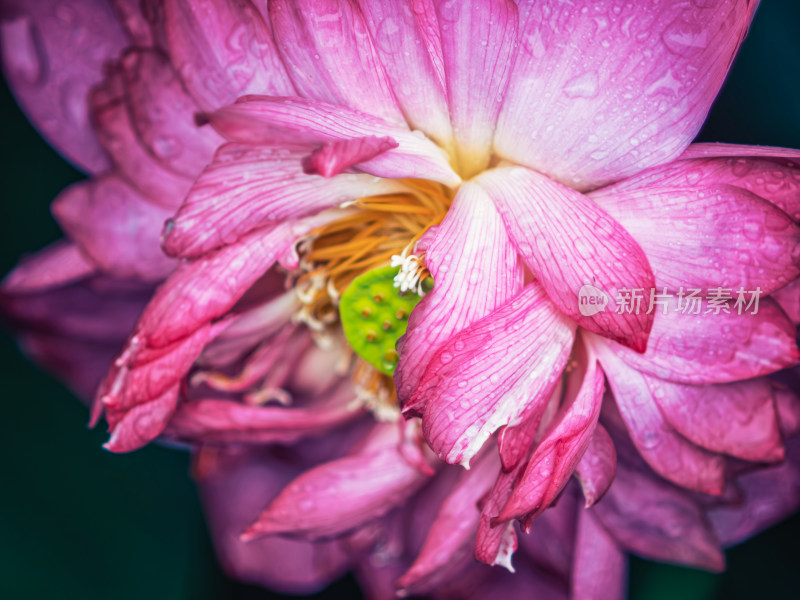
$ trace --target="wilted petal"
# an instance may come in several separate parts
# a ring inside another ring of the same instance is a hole
[[[23,258],[13,271],[6,276],[0,285],[0,289],[3,293],[18,294],[38,292],[68,284],[92,274],[96,271],[97,267],[81,250],[77,244],[68,240],[59,240],[29,257]]]
[[[619,7],[582,0],[567,5],[558,0],[524,3],[520,9],[520,47],[495,135],[495,149],[500,156],[531,167],[577,189],[589,189],[632,174],[649,165],[664,163],[678,156],[696,135],[723,80],[747,28],[756,3],[743,0],[718,0],[690,6],[674,2],[634,3]]]
[[[411,414],[421,413],[422,406],[411,406],[407,404],[425,374],[429,361],[436,351],[452,336],[499,307],[518,292],[522,284],[522,275],[516,252],[511,244],[502,221],[483,190],[472,183],[465,183],[460,188],[440,227],[437,228],[425,251],[425,263],[435,282],[434,288],[411,313],[406,335],[398,343],[400,358],[395,375],[395,383],[400,401]]]
[[[617,457],[616,450],[612,439],[604,427],[598,424],[584,454],[576,468],[576,476],[581,486],[587,507],[596,503],[604,496],[611,484],[616,473]]]
[[[624,549],[650,559],[674,563],[716,571],[724,569],[724,555],[710,525],[698,506],[687,495],[666,483],[619,465],[614,483],[604,498],[590,509],[598,518],[601,523]]]
[[[176,263],[163,253],[160,244],[160,232],[164,222],[172,214],[169,210],[148,202],[116,175],[108,175],[74,185],[61,193],[52,206],[52,212],[65,232],[78,244],[83,252],[101,269],[119,278],[138,278],[143,280],[156,281],[162,279],[172,271]]]
[[[302,169],[302,158],[308,154],[307,148],[268,146],[253,146],[229,143],[219,148],[211,165],[201,173],[177,214],[167,226],[164,237],[164,249],[172,256],[197,257],[217,248],[233,244],[254,230],[277,225],[287,220],[302,217],[364,197],[407,190],[402,184],[388,180],[380,180],[368,175],[349,174],[331,178],[305,174]]]
[[[198,3],[190,0],[169,0],[164,4],[166,36],[170,57],[188,90],[202,109],[210,110],[232,102],[238,97],[250,93],[292,95],[294,90],[276,50],[269,25],[249,0],[228,0]]]
[[[278,50],[300,96],[343,106],[382,118],[390,122],[405,124],[405,120],[392,91],[388,78],[378,57],[363,16],[356,3],[349,0],[269,0],[269,13]]]
[[[592,353],[582,356],[584,364],[583,377],[573,375],[569,379],[563,404],[546,432],[537,445],[526,467],[516,483],[512,494],[498,517],[501,521],[525,516],[526,527],[555,500],[570,480],[577,465],[587,448],[596,426],[604,391],[604,375]]]
[[[396,125],[392,125],[376,117],[339,106],[296,98],[278,98],[263,96],[248,96],[231,105],[203,116],[216,130],[229,140],[246,144],[271,145],[278,142],[287,142],[293,145],[302,144],[315,145],[368,136],[391,137],[399,146],[355,167],[360,170],[380,177],[428,179],[450,185],[457,185],[461,180],[451,168],[446,154],[421,134]]]
[[[577,600],[623,600],[626,596],[627,572],[627,559],[614,540],[598,521],[591,510],[581,509],[578,515],[578,521],[575,562],[572,572],[572,599]]]
[[[300,475],[278,494],[243,535],[243,539],[253,539],[263,535],[284,534],[312,539],[342,534],[383,515],[402,502],[425,482],[428,475],[409,463],[398,447],[400,443],[395,425],[385,425],[388,434],[379,430],[378,434],[386,439],[380,444],[368,450],[323,464]]]
[[[597,352],[614,394],[617,406],[634,444],[641,455],[658,474],[682,486],[708,494],[720,494],[724,486],[724,458],[696,446],[680,435],[664,418],[654,397],[659,391],[648,386],[649,381],[643,374],[628,366],[604,343],[598,340],[591,345]]]
[[[512,239],[526,263],[543,285],[554,304],[563,312],[585,328],[620,342],[640,352],[645,350],[653,318],[644,311],[617,311],[617,296],[624,290],[654,288],[653,275],[644,252],[625,229],[590,199],[535,172],[521,167],[502,167],[482,174],[477,181],[489,194],[501,214]],[[587,285],[599,288],[609,301],[604,309],[585,317],[579,294],[582,287]]]
[[[374,43],[375,50],[384,68],[398,103],[411,127],[423,131],[445,147],[450,147],[452,134],[444,88],[442,84],[442,73],[437,72],[435,56],[439,59],[439,68],[441,69],[441,46],[432,54],[427,42],[432,39],[440,43],[438,26],[433,8],[424,2],[388,0],[357,0]],[[433,26],[428,28],[424,25],[432,18]]]
[[[530,407],[548,399],[567,361],[574,337],[574,324],[557,312],[537,283],[531,283],[519,294],[494,311],[457,334],[441,347],[432,358],[419,387],[411,399],[412,404],[424,402],[423,431],[430,446],[444,461],[468,466],[470,460],[496,430],[503,426],[514,424]]]
[[[644,354],[635,353],[626,348],[617,347],[614,351],[629,364],[644,373],[672,381],[696,384],[732,382],[768,374],[796,364],[800,357],[795,339],[795,327],[773,300],[766,298],[760,298],[757,314],[753,314],[754,307],[748,310],[715,313],[706,300],[699,303],[698,314],[687,308],[688,299],[683,299],[684,313],[678,311],[678,297],[668,298],[666,315],[660,306],[653,311],[656,315],[647,350]]]
[[[90,87],[102,80],[102,65],[117,54],[128,42],[108,2],[97,0],[66,3],[55,0],[13,0],[4,3],[0,29],[0,44],[3,68],[10,86],[20,104],[43,135],[68,159],[81,169],[92,172],[103,171],[108,165],[108,159],[98,143],[90,124],[87,100]]]
[[[387,151],[398,147],[397,142],[387,136],[379,138],[374,136],[369,136],[327,143],[315,151],[303,161],[304,172],[308,174],[317,174],[327,177],[332,177],[349,169],[355,165],[368,161]]]
[[[712,165],[697,165],[698,161],[678,161],[665,167],[658,167],[615,185],[609,186],[590,195],[624,227],[643,249],[654,272],[658,290],[666,287],[674,293],[683,288],[697,288],[705,290],[718,287],[751,290],[758,288],[766,295],[800,275],[800,230],[783,211],[743,187],[737,187]],[[753,181],[764,176],[753,172]],[[800,195],[799,181],[793,195]]]
[[[456,154],[461,172],[471,176],[487,167],[491,153],[492,139],[514,60],[518,23],[518,7],[510,0],[463,0],[459,2],[435,0],[434,4],[439,22],[448,100],[456,143]]]

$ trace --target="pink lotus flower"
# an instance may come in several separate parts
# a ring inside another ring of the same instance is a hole
[[[98,385],[91,422],[108,421],[110,451],[128,452],[159,438],[191,445],[221,559],[236,576],[282,589],[307,592],[353,567],[371,595],[426,594],[441,597],[516,597],[531,590],[545,597],[619,597],[624,593],[625,551],[709,569],[723,568],[721,545],[740,541],[800,504],[800,465],[796,440],[800,408],[796,394],[770,375],[797,364],[800,151],[724,145],[691,145],[751,19],[756,3],[732,0],[690,7],[665,1],[622,8],[611,3],[382,1],[158,2],[75,2],[69,19],[43,1],[5,8],[2,27],[5,67],[20,102],[56,147],[95,176],[63,192],[52,209],[69,238],[25,262],[5,280],[3,301],[31,354],[56,369],[82,394]],[[346,295],[388,265],[399,267],[394,283],[404,291]],[[515,576],[474,564],[472,554],[482,563],[518,567]],[[416,295],[424,296],[410,313],[399,305]],[[54,89],[79,101],[54,103]],[[579,507],[577,476],[587,508]],[[111,367],[98,383],[99,365]]]

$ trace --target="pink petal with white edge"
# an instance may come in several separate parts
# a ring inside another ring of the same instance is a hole
[[[159,347],[164,346],[191,334],[204,325],[224,315],[261,276],[268,270],[283,251],[316,224],[309,222],[302,225],[289,223],[267,230],[258,230],[242,238],[238,243],[223,248],[201,258],[180,264],[167,281],[159,287],[137,325],[137,333],[148,347]]]
[[[164,5],[166,39],[171,60],[188,90],[203,110],[211,110],[234,101],[239,96],[250,93],[290,95],[295,91],[275,47],[270,27],[250,0],[224,0],[220,2],[195,3],[190,0],[168,0]]]
[[[464,558],[471,558],[472,546],[480,514],[478,503],[484,495],[490,491],[500,466],[495,454],[488,453],[479,459],[470,471],[463,472],[452,491],[440,506],[423,545],[413,564],[396,583],[400,595],[420,595],[432,592],[441,584],[448,581],[454,574],[453,569],[463,568]]]
[[[783,459],[784,451],[778,419],[773,401],[773,388],[769,381],[763,378],[728,384],[697,386],[673,383],[645,375],[645,380],[666,421],[679,433],[694,443],[709,450],[756,462],[773,462]]]
[[[499,521],[525,517],[525,527],[553,503],[569,481],[588,446],[597,424],[604,391],[604,375],[591,351],[584,353],[580,351],[584,372],[569,376],[565,399],[560,410],[536,447],[527,465],[516,483],[512,494],[498,517]]]
[[[615,354],[613,349],[595,337],[590,343],[597,353],[610,384],[618,409],[633,442],[640,454],[655,472],[678,485],[707,494],[721,494],[724,486],[724,472],[725,462],[723,457],[696,446],[679,434],[665,419],[659,408],[655,396],[657,391],[650,388],[644,375],[629,367]]]
[[[461,186],[441,225],[426,244],[424,262],[434,278],[435,286],[411,313],[406,335],[398,342],[399,360],[395,375],[395,383],[399,399],[410,414],[419,414],[423,406],[413,407],[406,405],[425,374],[428,363],[438,348],[454,335],[502,305],[519,292],[522,286],[522,271],[501,219],[485,192],[478,186],[468,182]]]
[[[0,282],[0,292],[11,294],[20,294],[40,292],[51,288],[60,287],[93,274],[97,269],[95,263],[88,258],[75,243],[68,240],[60,240],[55,242],[31,256],[23,258],[19,264]]]
[[[698,303],[698,314],[693,314],[694,308],[688,308],[690,300],[683,298],[683,309],[687,314],[678,311],[679,298],[671,297],[667,302],[665,315],[661,306],[654,311],[656,315],[647,351],[642,355],[621,347],[615,347],[614,352],[626,362],[641,372],[671,381],[694,384],[727,383],[769,374],[797,364],[800,358],[796,341],[796,328],[775,302],[768,298],[760,298],[756,315],[754,306],[748,310],[744,306],[741,314],[731,306],[729,314],[710,306],[705,299]]]
[[[638,289],[649,290],[654,287],[654,277],[645,255],[641,248],[625,229],[589,198],[538,173],[521,167],[501,167],[480,175],[476,180],[489,194],[503,218],[511,238],[528,266],[544,287],[553,303],[582,327],[624,344],[642,353],[645,349],[653,318],[644,311],[617,311],[617,297],[623,290]],[[595,286],[608,299],[604,311],[588,311],[580,304],[586,295],[580,290],[585,286]]]
[[[718,572],[724,569],[725,561],[719,542],[705,516],[696,503],[691,500],[689,495],[660,480],[641,472],[631,470],[620,465],[614,483],[604,498],[590,509],[600,522],[623,549],[650,559],[696,567]]]
[[[249,540],[265,535],[285,534],[308,539],[330,537],[348,532],[387,513],[416,491],[429,477],[407,461],[399,447],[402,443],[396,425],[383,425],[376,428],[374,435],[382,440],[371,449],[323,464],[304,473],[291,482],[264,510],[259,517],[243,534],[242,539]]]
[[[613,481],[616,472],[617,454],[613,441],[604,427],[599,422],[584,454],[576,468],[576,476],[581,486],[585,500],[585,504],[587,508],[602,499]]]
[[[328,178],[343,172],[360,163],[368,161],[387,151],[398,147],[398,143],[388,136],[382,137],[368,136],[366,137],[327,143],[315,151],[303,161],[303,171],[308,174],[318,174]]]
[[[579,508],[575,561],[572,571],[571,586],[571,598],[575,600],[622,600],[626,597],[627,575],[627,558],[614,540],[597,520],[592,511]]]
[[[752,168],[752,182],[772,177],[777,180],[788,177],[778,167],[758,166],[745,160],[741,178],[733,177],[738,167],[721,158],[710,161],[680,161],[651,169],[639,175],[594,192],[590,196],[624,226],[644,250],[656,276],[656,287],[677,291],[682,287],[706,289],[719,287],[750,290],[760,287],[765,296],[800,275],[800,230],[782,210],[755,194],[771,195],[752,184],[746,174]],[[778,189],[770,185],[774,199],[780,200]],[[792,194],[800,197],[800,180]]]
[[[500,472],[492,489],[483,501],[476,537],[475,548],[475,559],[491,566],[499,565],[514,573],[512,562],[512,557],[518,546],[518,542],[514,523],[509,521],[497,523],[496,517],[511,495],[514,483],[524,465],[520,464],[509,472]]]
[[[463,0],[459,2],[435,0],[434,4],[439,22],[448,100],[456,143],[456,152],[459,171],[469,177],[485,169],[488,165],[492,149],[492,139],[516,52],[518,13],[516,5],[510,0]]]
[[[353,396],[352,389],[342,389],[329,400],[302,407],[252,406],[229,400],[217,399],[204,399],[183,403],[173,416],[164,434],[177,440],[213,444],[238,444],[293,443],[306,437],[318,435],[358,417],[363,412],[350,406]]]
[[[447,154],[418,132],[390,124],[376,117],[340,106],[296,98],[283,98],[263,96],[248,96],[215,112],[203,115],[202,119],[208,122],[222,135],[232,141],[248,144],[267,145],[283,142],[315,146],[326,143],[370,136],[393,138],[399,146],[355,167],[360,170],[380,177],[395,178],[416,178],[436,181],[452,187],[462,182],[450,166]]]
[[[748,26],[757,3],[746,0],[716,0],[691,7],[674,2],[634,3],[621,7],[585,0],[566,5],[559,0],[525,3],[520,9],[520,45],[495,136],[495,150],[501,157],[535,169],[579,190],[590,189],[637,172],[645,167],[674,159],[688,146],[702,124]]]
[[[497,429],[517,422],[533,406],[548,399],[566,364],[574,337],[575,325],[556,310],[538,284],[532,282],[519,294],[497,309],[452,337],[433,356],[418,388],[410,400],[412,404],[425,403],[422,421],[426,441],[441,459],[449,463],[468,466],[470,460]]]
[[[442,79],[435,66],[435,62],[426,43],[428,39],[424,22],[431,17],[436,21],[434,9],[423,2],[405,1],[387,0],[357,0],[374,43],[374,48],[389,80],[396,99],[411,127],[421,130],[445,147],[449,147],[452,140],[452,131]],[[435,40],[440,42],[438,35],[438,25],[435,25]],[[441,62],[441,48],[439,47],[439,59]]]
[[[197,105],[184,89],[178,76],[164,55],[152,50],[132,50],[123,55],[121,63],[133,124],[144,145],[163,165],[178,173],[192,178],[209,163],[215,150],[224,140],[210,128],[198,128],[194,121]]]
[[[168,275],[175,266],[175,262],[164,254],[160,246],[160,232],[171,211],[146,201],[122,180],[114,175],[107,175],[89,181],[76,184],[61,193],[54,203],[51,210],[64,231],[78,244],[83,252],[101,269],[119,278],[136,278],[148,281],[159,281]]]
[[[211,165],[203,171],[195,182],[181,208],[164,230],[164,250],[172,256],[197,257],[217,248],[233,244],[254,230],[278,225],[287,220],[302,217],[364,197],[404,191],[408,189],[400,183],[389,180],[380,180],[365,174],[348,174],[328,179],[317,175],[304,174],[301,161],[309,153],[307,148],[268,146],[255,146],[229,143],[219,148]]]
[[[299,95],[309,99],[340,105],[382,118],[389,122],[405,125],[405,120],[392,91],[389,80],[379,59],[363,16],[356,3],[351,0],[268,0],[269,14],[278,50]]]
[[[68,4],[55,0],[21,0],[13,2],[4,2],[2,18],[0,22],[0,45],[3,69],[14,95],[37,128],[59,152],[79,168],[89,172],[99,172],[107,168],[109,163],[95,136],[90,123],[87,100],[90,87],[102,80],[104,63],[117,55],[128,42],[108,2],[101,0],[88,0]]]

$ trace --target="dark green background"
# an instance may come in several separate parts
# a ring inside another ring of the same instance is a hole
[[[230,581],[217,568],[183,453],[153,446],[130,455],[117,456],[100,449],[106,434],[86,429],[87,411],[61,385],[26,361],[6,334],[0,340],[3,403],[0,421],[0,598],[143,599],[270,598],[269,593]],[[704,140],[800,147],[800,3],[796,0],[763,0],[750,35],[700,137]],[[61,188],[81,177],[40,139],[13,103],[4,84],[0,92],[2,139],[0,146],[0,244],[0,272],[7,273],[21,254],[35,250],[60,236],[48,210],[49,203]],[[728,552],[728,571],[720,576],[633,559],[630,597],[635,599],[800,598],[800,572],[797,547],[800,540],[800,517],[795,517]],[[355,597],[352,580],[345,578],[321,597]]]

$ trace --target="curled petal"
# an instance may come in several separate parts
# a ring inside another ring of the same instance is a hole
[[[494,311],[457,334],[441,347],[432,358],[419,387],[411,399],[411,404],[425,403],[422,421],[424,435],[432,449],[446,462],[468,466],[470,460],[498,428],[516,423],[531,407],[549,399],[568,358],[574,337],[574,324],[557,312],[537,283],[531,283],[522,292]]]
[[[567,4],[554,0],[523,3],[520,9],[520,45],[495,136],[495,150],[500,156],[538,170],[576,189],[590,189],[637,172],[646,166],[664,163],[678,156],[687,147],[699,129],[721,85],[758,2],[743,0],[718,0],[690,6],[674,2],[634,3],[614,8],[588,0]]]
[[[611,484],[616,473],[617,455],[613,441],[604,427],[598,424],[584,454],[576,468],[576,474],[582,489],[587,507],[596,503],[604,496]]]
[[[328,143],[316,150],[303,161],[304,172],[308,174],[318,174],[329,178],[343,172],[360,163],[368,161],[389,150],[397,148],[398,143],[388,136],[379,138],[374,136],[365,137]]]
[[[355,167],[360,170],[380,177],[395,178],[416,178],[432,180],[453,186],[461,180],[451,168],[446,154],[421,134],[396,125],[392,125],[376,117],[339,106],[297,98],[282,98],[262,96],[248,96],[231,105],[203,116],[217,131],[229,140],[245,144],[271,145],[277,141],[315,146],[326,143],[368,136],[391,137],[399,146]]]
[[[644,311],[618,311],[619,295],[626,289],[651,289],[654,285],[654,277],[645,255],[641,248],[625,229],[590,199],[535,172],[521,167],[501,167],[482,174],[477,180],[487,191],[503,218],[511,238],[530,269],[541,282],[554,304],[583,327],[624,344],[639,352],[645,351],[653,317]],[[603,311],[587,311],[582,303],[584,286],[594,286],[606,300]]]
[[[435,286],[411,313],[407,332],[398,345],[400,358],[394,378],[399,399],[408,413],[419,414],[423,406],[412,407],[408,402],[425,374],[428,363],[434,354],[449,338],[502,305],[521,289],[522,275],[517,256],[505,230],[505,226],[483,190],[472,183],[465,183],[459,189],[442,223],[425,249],[425,263],[435,282]]]
[[[588,446],[597,424],[604,391],[604,375],[593,354],[585,358],[585,371],[582,379],[572,376],[567,387],[565,400],[560,410],[536,447],[525,469],[517,481],[511,496],[498,517],[499,521],[524,517],[526,526],[553,503],[569,481]]]
[[[66,4],[57,0],[17,0],[4,3],[0,29],[0,44],[3,68],[10,86],[20,104],[36,126],[55,148],[78,167],[89,172],[99,172],[108,167],[108,159],[98,143],[90,124],[87,100],[89,89],[102,79],[104,62],[115,57],[128,42],[108,2],[101,0],[88,0]]]

